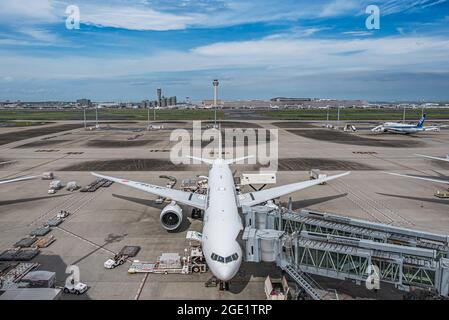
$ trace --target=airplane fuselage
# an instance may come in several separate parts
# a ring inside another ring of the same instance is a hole
[[[382,131],[381,129],[380,131],[394,133],[400,133],[404,134],[421,132],[424,131],[424,128],[416,125],[412,125],[397,123],[386,123],[381,126]]]
[[[242,221],[238,211],[237,199],[233,175],[228,165],[221,159],[217,159],[213,163],[209,172],[207,201],[203,221],[202,244],[203,251],[207,264],[215,276],[220,280],[227,281],[234,277],[239,270],[242,260],[242,250],[237,240],[238,235],[243,228]]]

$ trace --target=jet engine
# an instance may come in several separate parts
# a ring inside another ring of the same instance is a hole
[[[160,221],[164,229],[171,231],[176,230],[181,224],[183,220],[182,208],[175,202],[171,202],[170,204],[165,207],[164,208],[161,212],[160,219]]]

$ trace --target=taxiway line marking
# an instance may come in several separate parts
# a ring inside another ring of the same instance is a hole
[[[99,245],[93,242],[92,241],[78,235],[61,227],[58,226],[54,227],[54,228],[62,231],[91,245],[97,248],[98,249],[103,250],[109,253],[116,255],[117,253],[111,250],[104,248],[104,246]]]
[[[134,300],[139,300],[139,298],[140,296],[147,279],[149,274],[147,272],[141,282],[136,295],[135,294]]]

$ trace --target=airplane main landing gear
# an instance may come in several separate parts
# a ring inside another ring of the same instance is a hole
[[[194,208],[192,210],[191,217],[194,219],[200,219],[202,215],[202,213],[200,209]]]

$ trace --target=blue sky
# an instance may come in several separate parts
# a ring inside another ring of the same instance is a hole
[[[223,99],[265,99],[278,96],[388,100],[449,100],[449,0],[392,0],[378,1],[356,0],[323,0],[311,1],[289,0],[111,0],[107,1],[89,0],[70,1],[60,0],[0,0],[0,100],[72,100],[83,97],[99,101],[135,101],[154,98],[156,87],[162,87],[166,95],[177,95],[181,100],[188,96],[197,101],[212,96],[211,81],[215,78],[221,79],[220,94]],[[377,5],[380,9],[380,30],[368,30],[365,26],[366,15],[365,10],[368,5]],[[66,29],[66,8],[70,5],[79,6],[81,23],[79,31]]]

